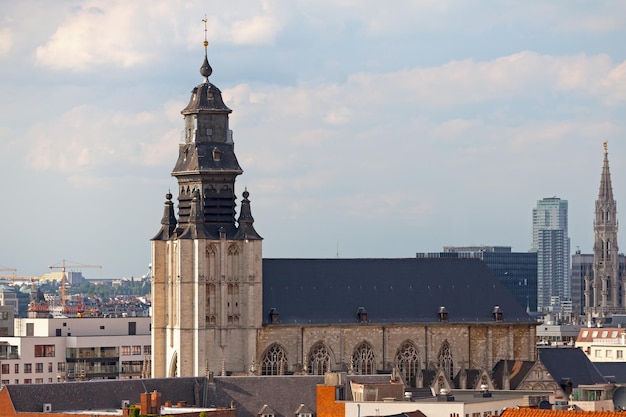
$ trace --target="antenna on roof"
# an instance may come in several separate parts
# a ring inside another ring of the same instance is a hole
[[[336,257],[339,258],[339,244],[337,240],[337,244]]]

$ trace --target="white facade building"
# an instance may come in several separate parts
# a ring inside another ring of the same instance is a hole
[[[122,318],[15,318],[13,336],[0,337],[0,377],[2,384],[46,383],[50,382],[97,379],[140,378],[149,368],[149,360],[151,353],[151,317],[124,317]]]
[[[580,330],[575,346],[581,348],[587,355],[590,361],[595,362],[626,362],[626,332],[621,328],[584,328]]]

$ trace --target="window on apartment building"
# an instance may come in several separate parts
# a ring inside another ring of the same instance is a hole
[[[611,358],[613,357],[612,352],[612,350],[607,349],[605,352],[606,358]]]
[[[14,364],[14,372],[15,374],[19,374],[20,369],[20,365],[21,364],[18,363]]]
[[[62,332],[61,334],[62,329],[58,328],[57,330],[56,328],[56,336],[58,337],[62,336]]]
[[[65,372],[66,367],[66,363],[64,362],[57,362],[57,372]]]
[[[5,375],[10,373],[10,364],[2,364],[1,371],[2,374]]]
[[[36,378],[35,381],[36,384],[42,384],[43,382],[43,378]]]
[[[24,363],[24,373],[32,373],[32,364],[30,363]]]
[[[132,355],[141,355],[142,351],[142,347],[140,346],[132,346]]]
[[[102,324],[100,327],[100,330],[104,330],[105,328],[104,324],[103,326]]]
[[[600,358],[602,357],[601,353],[601,349],[595,349],[594,351],[594,355],[596,358]]]
[[[616,358],[619,359],[623,359],[623,351],[621,350],[617,350],[616,353]]]
[[[7,385],[9,384],[9,380],[3,380],[1,381],[2,385]]]
[[[19,379],[15,379],[14,382],[14,384],[19,384]]]
[[[36,363],[35,370],[36,373],[43,373],[43,369],[44,369],[43,363]]]
[[[53,382],[53,378],[48,378],[48,383],[52,383]]]
[[[24,384],[30,384],[32,383],[32,379],[24,379]]]
[[[132,321],[133,322],[128,322],[128,335],[136,335],[136,322]]]
[[[26,323],[26,336],[34,336],[34,323]]]
[[[151,355],[151,345],[144,345],[143,348],[143,354],[146,355]]]
[[[121,349],[120,353],[122,356],[126,356],[130,355],[131,350],[130,346],[122,346]]]
[[[3,311],[4,312],[0,312],[0,320],[8,320],[9,318],[9,312]]]
[[[55,345],[35,345],[34,350],[35,348],[35,357],[54,357],[55,355]]]
[[[54,363],[50,362],[48,364],[48,373],[52,373],[53,371],[53,364]]]

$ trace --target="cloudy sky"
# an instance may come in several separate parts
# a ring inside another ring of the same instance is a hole
[[[99,0],[73,1],[0,1],[0,178],[2,192],[0,266],[18,268],[17,275],[41,275],[64,259],[74,263],[100,265],[104,268],[82,270],[90,278],[142,276],[150,264],[150,240],[159,229],[165,193],[176,184],[171,175],[183,126],[180,111],[187,103],[190,90],[203,80],[198,71],[203,59],[204,15],[208,19],[209,59],[214,70],[210,80],[219,87],[229,108],[238,158],[245,172],[237,181],[237,195],[248,187],[257,231],[263,236],[265,257],[411,257],[422,251],[440,251],[444,245],[506,245],[525,252],[531,245],[531,212],[538,199],[554,196],[569,200],[569,231],[573,250],[592,251],[593,215],[603,158],[602,141],[608,140],[615,196],[623,213],[626,202],[626,4],[622,1],[425,0],[421,1],[318,0],[248,1]],[[626,248],[626,230],[621,230],[620,247]]]

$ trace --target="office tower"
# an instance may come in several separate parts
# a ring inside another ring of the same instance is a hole
[[[477,258],[482,260],[500,281],[511,293],[522,307],[529,311],[537,311],[537,252],[513,252],[510,246],[482,246],[445,246],[442,252],[416,253],[417,258]]]
[[[531,251],[537,252],[537,293],[538,311],[547,311],[560,307],[560,301],[570,300],[571,293],[570,276],[570,241],[568,235],[568,201],[555,197],[538,200],[537,205],[533,210],[533,238]]]

